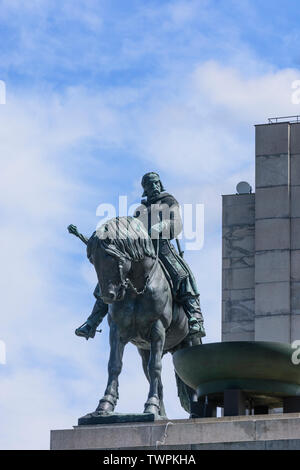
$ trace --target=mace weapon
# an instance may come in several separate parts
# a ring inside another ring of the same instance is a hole
[[[184,252],[181,248],[180,242],[179,239],[176,238],[176,242],[178,251],[181,258],[184,258]]]

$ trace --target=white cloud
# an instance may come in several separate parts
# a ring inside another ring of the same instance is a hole
[[[144,156],[165,171],[183,175],[191,180],[200,182],[222,180],[235,172],[243,172],[246,166],[252,166],[253,162],[254,135],[253,124],[267,122],[267,117],[296,114],[299,112],[298,107],[292,104],[292,84],[299,76],[299,70],[285,70],[270,72],[268,67],[266,72],[250,76],[236,68],[223,66],[216,61],[210,61],[196,67],[192,74],[177,78],[176,84],[173,77],[169,76],[171,87],[177,91],[176,96],[169,96],[157,104],[146,117],[141,123],[138,143]],[[221,192],[224,186],[222,182]]]

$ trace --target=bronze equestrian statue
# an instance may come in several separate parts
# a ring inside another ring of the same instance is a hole
[[[89,239],[78,233],[75,226],[68,226],[69,231],[79,237],[87,246],[87,256],[96,269],[98,284],[95,290],[96,302],[92,313],[84,324],[76,330],[76,335],[88,338],[94,337],[97,328],[107,313],[110,330],[110,355],[108,367],[108,380],[105,392],[94,412],[81,419],[82,423],[89,423],[95,417],[109,414],[114,411],[118,397],[118,379],[122,366],[122,358],[125,345],[130,342],[137,346],[142,359],[143,369],[150,386],[147,400],[145,404],[144,413],[152,413],[157,420],[166,416],[163,400],[163,388],[161,380],[161,361],[163,354],[185,347],[201,344],[201,339],[205,334],[199,300],[199,295],[194,278],[188,266],[176,252],[170,240],[179,235],[182,228],[178,204],[174,197],[165,192],[159,177],[156,173],[148,173],[142,178],[145,198],[133,217],[117,217],[103,224]],[[193,405],[197,400],[194,392],[176,375],[179,398],[184,409],[193,415]]]
[[[189,267],[184,259],[178,255],[170,241],[178,236],[182,229],[182,225],[178,202],[173,196],[165,192],[164,188],[157,173],[152,172],[144,175],[142,179],[143,197],[147,198],[141,201],[141,206],[136,209],[135,216],[143,222],[152,238],[155,232],[159,235],[165,232],[166,237],[153,238],[154,245],[159,244],[159,257],[171,278],[173,283],[173,291],[177,302],[181,303],[188,318],[190,333],[200,333],[203,338],[205,333],[199,299],[199,294],[194,277]],[[103,302],[98,284],[94,291],[96,301],[91,314],[83,325],[75,330],[76,335],[84,337],[87,339],[93,338],[98,327],[108,312],[108,305]],[[70,226],[69,231],[79,237],[86,243],[89,242],[87,238],[78,233],[75,226]],[[165,205],[172,210],[167,211],[160,209]]]

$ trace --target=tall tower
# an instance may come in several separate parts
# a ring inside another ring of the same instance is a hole
[[[255,194],[242,194],[223,196],[223,268],[222,303],[222,341],[275,341],[288,343],[300,338],[300,123],[291,121],[279,122],[256,125],[256,183]]]

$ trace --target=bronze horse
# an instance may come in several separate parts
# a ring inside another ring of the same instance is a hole
[[[114,412],[118,397],[118,378],[121,372],[124,347],[129,342],[136,345],[141,356],[143,369],[150,386],[147,400],[144,409],[144,413],[153,413],[156,420],[165,417],[165,410],[163,400],[163,387],[161,379],[162,358],[163,354],[185,347],[202,344],[199,335],[189,335],[187,318],[181,306],[173,300],[170,283],[160,262],[151,239],[141,222],[132,217],[117,217],[105,223],[92,235],[87,244],[87,256],[94,266],[96,271],[103,301],[111,305],[108,315],[108,321],[110,328],[110,356],[108,366],[108,380],[106,390],[94,413],[86,415],[85,419]],[[191,412],[191,402],[196,400],[194,392],[182,382],[176,374],[179,399],[186,411]]]

